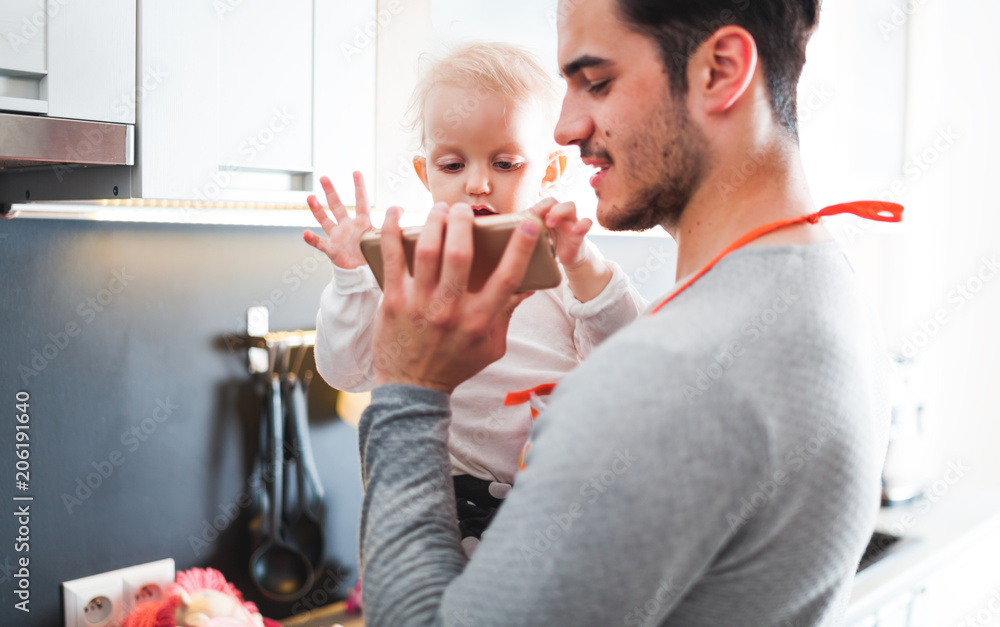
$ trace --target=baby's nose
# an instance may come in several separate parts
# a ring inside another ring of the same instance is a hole
[[[491,189],[490,183],[489,172],[488,168],[468,168],[468,177],[466,183],[466,190],[468,194],[473,195],[489,194]]]

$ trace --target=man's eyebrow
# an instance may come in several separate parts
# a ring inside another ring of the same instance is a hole
[[[610,62],[606,59],[588,55],[584,55],[576,59],[563,67],[560,74],[563,78],[567,79],[571,78],[581,70],[586,68],[604,65]]]

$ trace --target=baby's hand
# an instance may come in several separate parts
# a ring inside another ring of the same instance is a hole
[[[326,239],[309,230],[304,231],[303,237],[306,243],[325,253],[337,267],[348,269],[360,267],[366,263],[360,248],[360,240],[363,234],[374,230],[371,223],[366,190],[361,172],[353,172],[356,198],[356,209],[354,218],[350,216],[328,177],[322,177],[320,181],[325,193],[330,208],[336,220],[332,220],[314,194],[308,197],[307,202],[316,220],[328,237]]]
[[[585,236],[592,226],[593,222],[589,218],[577,219],[575,203],[571,202],[559,203],[553,199],[545,199],[533,207],[531,211],[540,218],[548,229],[559,261],[565,268],[570,269],[580,265],[586,258]]]

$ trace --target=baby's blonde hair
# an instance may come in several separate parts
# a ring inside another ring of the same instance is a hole
[[[500,42],[466,44],[454,49],[444,57],[434,60],[422,75],[414,91],[408,113],[409,129],[419,133],[421,149],[425,146],[426,132],[424,117],[427,98],[433,89],[440,86],[480,89],[499,96],[515,108],[537,103],[554,129],[557,118],[560,95],[555,82],[532,53],[518,46]]]

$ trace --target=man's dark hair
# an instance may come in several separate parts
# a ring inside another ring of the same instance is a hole
[[[672,93],[678,97],[687,93],[688,86],[686,73],[689,59],[700,45],[712,34],[723,26],[733,24],[746,29],[756,41],[759,59],[763,69],[775,118],[797,139],[796,95],[798,82],[805,60],[805,46],[818,21],[821,0],[618,0],[618,6],[626,24],[638,32],[652,38],[660,48],[664,64],[668,71]]]

